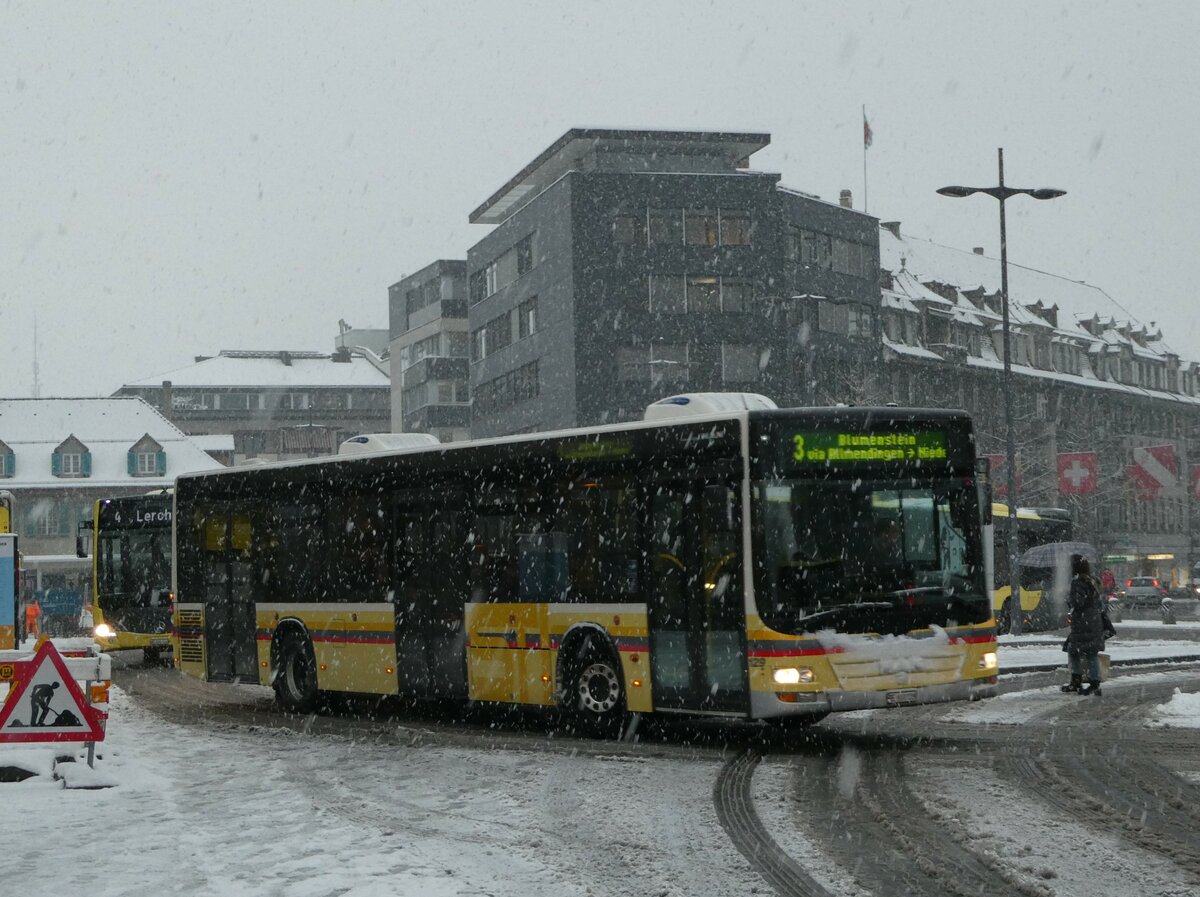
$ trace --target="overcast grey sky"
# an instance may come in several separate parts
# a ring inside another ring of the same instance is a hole
[[[106,395],[128,380],[153,376],[222,348],[330,348],[340,317],[357,326],[387,326],[386,286],[438,257],[461,257],[488,229],[467,223],[467,214],[570,126],[762,130],[773,143],[751,160],[755,169],[779,171],[786,185],[834,199],[845,186],[863,201],[862,104],[871,122],[868,211],[918,237],[998,252],[997,210],[990,199],[949,200],[934,195],[943,184],[991,185],[996,178],[996,147],[1004,146],[1010,184],[1066,188],[1065,199],[1009,203],[1009,259],[1100,285],[1141,321],[1157,321],[1181,355],[1200,360],[1200,327],[1193,260],[1199,239],[1196,98],[1200,80],[1200,4],[1187,2],[875,3],[541,3],[52,3],[37,0],[0,9],[0,396],[32,394],[32,325],[38,315],[42,395]]]

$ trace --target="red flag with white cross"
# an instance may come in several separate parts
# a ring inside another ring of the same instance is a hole
[[[1098,479],[1098,455],[1094,452],[1070,452],[1057,454],[1058,490],[1060,494],[1089,494],[1097,491]]]

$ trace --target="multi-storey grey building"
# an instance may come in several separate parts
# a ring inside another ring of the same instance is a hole
[[[764,392],[784,405],[817,400],[830,388],[835,399],[862,380],[854,371],[878,353],[878,241],[876,220],[853,209],[780,187],[778,175],[746,170],[749,157],[770,142],[767,134],[571,129],[472,213],[469,220],[496,227],[467,253],[473,437],[587,425],[637,418],[647,403],[677,391],[734,390]]]
[[[392,429],[396,432],[425,432],[434,434],[443,442],[468,438],[470,423],[470,382],[465,261],[460,260],[439,260],[389,287],[389,313]]]

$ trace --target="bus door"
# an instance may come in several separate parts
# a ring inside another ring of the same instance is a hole
[[[236,508],[229,503],[217,503],[211,507],[200,522],[205,555],[204,568],[204,593],[208,678],[216,680],[243,679],[258,680],[255,608],[252,588],[251,547],[251,515],[244,506]]]
[[[467,596],[466,496],[457,492],[439,492],[434,500],[428,491],[398,494],[394,505],[395,573],[393,597],[396,616],[397,670],[401,694],[429,697],[466,697],[467,691],[465,656],[464,604]]]
[[[732,482],[663,482],[649,485],[646,500],[650,549],[647,599],[649,615],[653,695],[656,708],[707,711],[745,711],[747,704],[741,545],[741,516],[736,485]]]

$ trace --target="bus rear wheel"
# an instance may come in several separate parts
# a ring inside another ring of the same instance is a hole
[[[626,705],[620,666],[609,651],[595,645],[590,638],[576,655],[565,680],[564,708],[569,723],[581,733],[601,737],[614,737],[619,735],[626,717]]]
[[[316,708],[318,697],[316,664],[311,644],[308,639],[298,634],[290,634],[283,637],[278,648],[278,667],[272,684],[279,704],[287,710],[303,713],[311,712]]]

